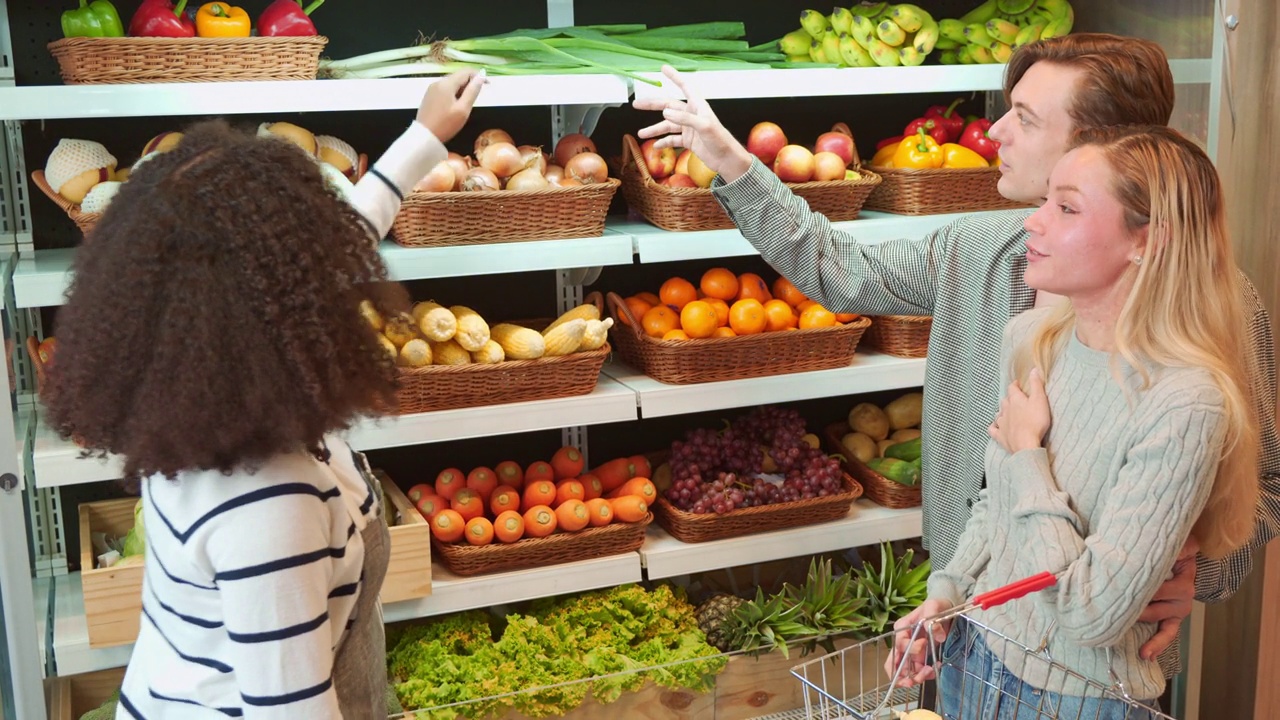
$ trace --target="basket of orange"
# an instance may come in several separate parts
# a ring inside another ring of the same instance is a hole
[[[658,381],[675,384],[713,382],[845,367],[851,363],[861,336],[872,322],[864,316],[835,314],[803,295],[792,283],[779,276],[771,286],[757,273],[736,274],[725,268],[713,268],[703,273],[698,286],[679,276],[666,280],[657,294],[642,292],[624,298],[611,292],[606,298],[616,323],[612,330],[616,352],[627,362]]]
[[[440,471],[433,482],[415,485],[405,493],[431,525],[433,551],[453,574],[463,576],[549,565],[633,552],[643,544],[646,526],[654,519],[649,507],[658,498],[648,463],[643,456],[617,458],[586,472],[585,456],[574,446],[565,446],[556,451],[549,461],[537,460],[524,467],[510,459],[491,467],[477,467],[466,473],[454,466]]]

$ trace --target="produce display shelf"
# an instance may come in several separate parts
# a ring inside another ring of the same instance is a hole
[[[0,120],[221,115],[310,112],[390,110],[417,110],[427,87],[438,78],[401,78],[338,80],[213,82],[100,85],[44,85],[0,88]],[[631,84],[626,78],[604,75],[575,75],[570,83],[563,75],[491,76],[475,106],[479,107],[571,105],[615,105],[627,102]]]
[[[630,235],[633,241],[633,249],[641,263],[650,263],[746,256],[754,256],[760,254],[737,229],[727,229],[681,232],[667,231],[643,221],[628,220],[610,223],[611,229]],[[858,242],[872,243],[901,238],[920,238],[970,213],[964,213],[912,216],[870,211],[863,211],[857,220],[833,223],[834,228],[854,234]]]
[[[639,551],[648,579],[652,580],[801,556],[842,550],[890,541],[919,537],[922,532],[922,512],[920,508],[889,509],[865,500],[857,500],[844,520],[698,543],[684,543],[673,537],[656,523],[649,525],[645,542]]]
[[[704,99],[727,99],[879,95],[987,91],[1001,91],[1006,66],[998,64],[984,65],[930,65],[914,67],[862,68],[827,68],[772,70],[732,70],[685,73],[687,84]],[[1176,84],[1202,84],[1211,82],[1212,58],[1172,59],[1170,64]],[[636,99],[682,97],[682,93],[658,73],[638,73],[643,76],[664,81],[660,88],[640,82],[632,82]]]
[[[661,383],[618,361],[605,366],[604,373],[638,394],[641,416],[647,418],[676,415],[722,409],[914,387],[923,385],[926,359],[907,359],[859,350],[848,367],[728,381],[682,385]]]
[[[388,268],[390,277],[398,281],[504,273],[632,264],[634,240],[624,232],[608,231],[601,237],[422,248],[407,248],[390,241],[382,241],[379,251]],[[73,274],[74,248],[34,251],[20,258],[13,269],[13,284],[16,307],[23,308],[57,306],[62,305]]]
[[[603,375],[595,390],[589,394],[574,397],[468,408],[364,420],[348,432],[348,441],[357,450],[365,450],[525,432],[571,426],[636,420],[637,416],[635,392]],[[80,448],[70,441],[61,439],[46,423],[36,423],[30,445],[36,487],[55,487],[111,480],[122,476],[119,458],[82,458]]]
[[[31,478],[27,477],[27,471],[30,464],[31,435],[34,430],[35,420],[35,409],[29,406],[20,406],[17,410],[15,417],[15,437],[17,444],[17,473],[20,482],[30,482]]]
[[[35,613],[36,636],[38,643],[39,656],[42,666],[47,665],[47,659],[49,623],[51,619],[50,606],[51,594],[55,588],[56,577],[37,577],[32,579],[33,604]]]
[[[76,572],[55,578],[52,618],[54,625],[52,648],[58,676],[73,675],[127,665],[134,645],[129,644],[96,649],[90,648],[87,622],[84,607],[80,573]]]
[[[384,621],[390,623],[468,610],[485,608],[544,597],[551,597],[642,581],[641,559],[637,552],[628,553],[568,563],[467,577],[456,576],[440,563],[433,564],[431,596],[383,605]]]

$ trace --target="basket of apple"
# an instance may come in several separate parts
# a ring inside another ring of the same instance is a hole
[[[760,122],[753,127],[747,138],[746,149],[754,155],[797,195],[805,199],[812,210],[822,213],[831,221],[855,220],[872,190],[882,181],[879,175],[863,168],[851,131],[845,123],[837,123],[808,147],[791,143],[780,126],[771,122]],[[629,205],[653,224],[666,230],[687,231],[732,228],[734,224],[712,194],[710,187],[716,174],[689,149],[657,148],[655,138],[642,142],[627,134],[624,141],[623,193]]]

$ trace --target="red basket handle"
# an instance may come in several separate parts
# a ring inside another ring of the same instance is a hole
[[[985,610],[1025,596],[1056,584],[1056,576],[1046,571],[976,596],[972,599],[971,604]]]

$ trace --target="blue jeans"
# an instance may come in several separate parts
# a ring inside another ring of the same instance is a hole
[[[1122,720],[1153,720],[1156,716],[1144,709],[1134,708],[1119,700],[1097,697],[1079,697],[1040,690],[1020,680],[990,651],[980,631],[961,619],[954,625],[943,647],[942,662],[937,681],[939,710],[944,720]],[[1156,701],[1143,701],[1148,707],[1157,707]]]

